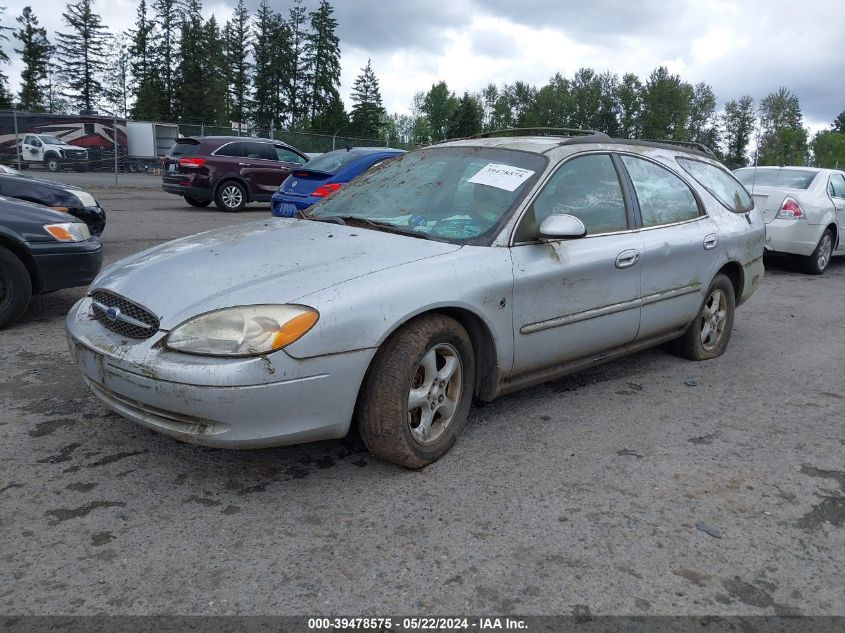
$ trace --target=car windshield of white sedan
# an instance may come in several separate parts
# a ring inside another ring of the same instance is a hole
[[[489,243],[545,167],[547,160],[544,156],[521,151],[473,147],[444,147],[421,150],[400,157],[370,171],[310,210],[307,217],[320,220],[335,218],[349,222],[357,220],[374,223],[388,230],[394,227],[399,232],[412,232],[424,237],[457,243],[478,244]]]
[[[764,169],[744,168],[733,172],[738,180],[749,189],[753,186],[765,186],[798,189],[808,189],[818,172],[808,170],[783,168],[773,169]]]

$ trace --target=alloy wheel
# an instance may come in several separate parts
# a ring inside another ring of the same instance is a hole
[[[825,233],[823,236],[818,248],[817,264],[818,270],[825,270],[829,262],[832,251],[832,238],[830,233]]]
[[[463,384],[461,359],[456,349],[450,345],[445,343],[436,345],[427,351],[414,372],[408,398],[408,422],[411,434],[415,441],[423,445],[432,444],[440,438],[452,422],[461,399]]]
[[[221,197],[225,205],[229,208],[237,208],[243,203],[243,194],[240,188],[234,185],[229,185],[224,188]]]
[[[700,338],[702,346],[706,351],[711,351],[717,347],[724,333],[727,316],[727,299],[723,291],[717,288],[710,295],[702,308],[701,317],[701,325]]]

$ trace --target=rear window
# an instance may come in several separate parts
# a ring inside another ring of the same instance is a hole
[[[197,153],[200,143],[196,141],[186,140],[183,139],[178,141],[171,149],[169,152],[170,155],[175,156],[192,155]]]
[[[786,168],[778,169],[762,169],[744,168],[734,172],[735,176],[747,187],[754,185],[798,189],[808,189],[817,175],[817,172],[807,170]]]
[[[304,165],[305,169],[335,174],[345,165],[361,156],[361,154],[345,150],[338,150],[326,153],[310,161]]]
[[[681,166],[687,172],[725,207],[731,211],[738,213],[744,213],[751,210],[754,205],[750,195],[737,180],[726,171],[714,165],[697,160],[678,157],[677,161]]]

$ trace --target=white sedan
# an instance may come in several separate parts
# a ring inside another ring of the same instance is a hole
[[[829,169],[801,167],[750,167],[737,170],[735,174],[753,196],[756,208],[762,212],[766,226],[766,242],[765,247],[767,251],[803,256],[806,270],[813,274],[822,274],[826,269],[833,255],[845,255],[845,240],[841,237],[845,224],[845,171]]]

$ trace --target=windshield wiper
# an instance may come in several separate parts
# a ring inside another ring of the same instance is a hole
[[[316,217],[310,216],[309,219],[328,222],[333,222],[346,225],[355,225],[367,227],[377,230],[430,240],[439,241],[425,233],[419,232],[409,229],[405,229],[388,222],[384,222],[355,216],[328,216]]]

